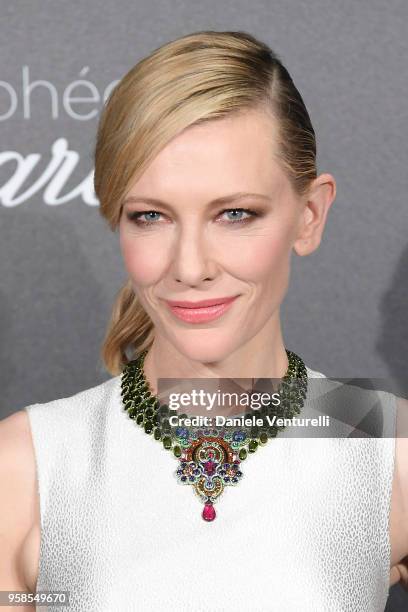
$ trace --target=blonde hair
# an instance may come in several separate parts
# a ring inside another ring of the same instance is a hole
[[[102,111],[97,132],[94,157],[95,165],[94,186],[100,205],[99,210],[113,232],[118,227],[124,198],[131,186],[165,145],[187,127],[205,121],[218,119],[234,113],[259,108],[267,110],[276,121],[278,161],[286,172],[295,193],[301,196],[305,194],[316,175],[316,147],[315,134],[305,105],[289,74],[276,54],[265,44],[246,32],[238,31],[201,31],[187,35],[165,44],[137,63],[121,80],[112,91]],[[105,367],[114,376],[121,373],[124,366],[152,344],[154,337],[153,323],[136,296],[130,278],[117,294],[100,354]]]

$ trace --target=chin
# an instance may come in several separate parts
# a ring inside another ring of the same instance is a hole
[[[173,342],[178,351],[190,360],[202,363],[208,363],[221,361],[228,357],[237,347],[237,343],[236,334],[232,335],[221,334],[219,330],[214,330],[215,334],[209,334],[207,330],[203,329],[198,332],[184,338],[179,335]]]

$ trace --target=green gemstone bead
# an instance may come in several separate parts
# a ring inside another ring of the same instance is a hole
[[[151,434],[153,430],[153,422],[150,420],[146,420],[144,427],[145,431],[147,434]]]
[[[265,432],[261,432],[259,436],[259,443],[263,445],[267,443],[268,439],[267,433]]]
[[[255,440],[250,440],[248,447],[249,452],[252,453],[256,451],[258,446],[258,442]]]
[[[138,414],[136,418],[136,422],[139,426],[140,425],[142,424],[144,419],[144,415],[142,414]]]
[[[164,436],[162,441],[165,449],[170,449],[172,445],[172,440],[170,436]]]
[[[144,398],[141,402],[141,406],[142,406],[144,410],[148,409],[148,406],[146,398]]]
[[[160,428],[158,427],[157,426],[154,430],[153,435],[155,440],[160,440],[161,438],[162,433]]]
[[[171,429],[171,427],[170,423],[168,419],[163,419],[161,425],[164,432],[169,433],[170,433]]]
[[[247,457],[247,450],[245,448],[241,448],[239,452],[239,459],[241,460],[245,460]]]
[[[180,457],[182,453],[182,450],[180,446],[179,445],[175,445],[173,448],[173,453],[175,457]]]
[[[154,412],[152,408],[150,407],[148,407],[145,411],[145,413],[146,417],[151,418],[153,416]]]

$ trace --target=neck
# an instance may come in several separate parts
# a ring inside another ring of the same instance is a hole
[[[213,379],[219,389],[219,379],[228,379],[225,385],[230,386],[230,380],[234,383],[235,379],[239,379],[239,386],[245,389],[253,388],[254,382],[258,379],[282,378],[286,373],[288,366],[288,360],[282,337],[280,321],[275,322],[270,321],[267,330],[265,327],[247,342],[234,351],[230,352],[216,360],[209,361],[190,358],[166,338],[157,333],[144,361],[144,373],[154,394],[158,393],[158,379],[165,378],[202,378]]]

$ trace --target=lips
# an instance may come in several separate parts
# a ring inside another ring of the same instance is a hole
[[[198,301],[180,301],[166,300],[167,304],[171,306],[186,308],[204,308],[204,307],[216,305],[229,302],[233,300],[238,296],[232,296],[230,297],[225,297],[215,298]]]
[[[198,323],[210,321],[218,318],[228,310],[238,296],[232,296],[234,297],[207,299],[198,302],[178,301],[166,301],[166,303],[173,314],[178,318],[189,323]]]

